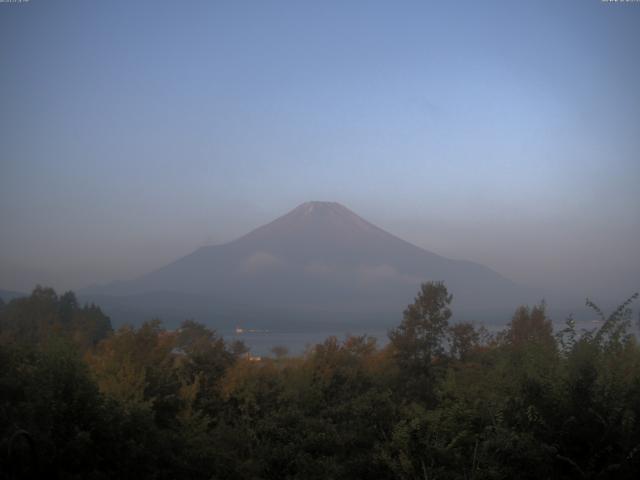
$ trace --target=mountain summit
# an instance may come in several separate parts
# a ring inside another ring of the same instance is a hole
[[[341,261],[351,264],[364,262],[363,255],[368,254],[376,258],[368,258],[366,262],[378,263],[390,252],[384,251],[394,245],[401,248],[415,247],[368,222],[341,204],[334,202],[322,202],[315,201],[304,203],[270,223],[256,229],[232,243],[242,245],[247,248],[265,249],[285,257],[311,261],[323,259]]]
[[[520,290],[515,284],[485,266],[470,262],[449,259],[415,246],[373,225],[339,203],[314,201],[303,203],[288,213],[227,244],[203,247],[168,265],[132,281],[120,283],[86,292],[91,298],[104,304],[106,296],[113,300],[126,298],[127,303],[144,302],[146,307],[162,316],[164,307],[179,311],[185,306],[198,304],[198,312],[217,319],[217,311],[233,312],[237,315],[266,318],[268,311],[286,317],[295,312],[296,321],[304,322],[307,317],[334,319],[389,317],[396,318],[417,292],[420,283],[429,280],[444,280],[454,296],[453,308],[458,311],[487,310],[505,306],[505,298],[517,303],[521,299]]]

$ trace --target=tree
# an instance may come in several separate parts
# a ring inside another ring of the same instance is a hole
[[[426,282],[421,285],[420,291],[414,302],[405,309],[402,323],[389,333],[394,358],[400,368],[402,380],[408,393],[424,400],[432,398],[434,372],[433,363],[445,353],[443,344],[448,330],[448,321],[452,314],[449,307],[452,298],[443,282]]]
[[[555,340],[553,336],[553,326],[551,321],[546,314],[546,304],[543,302],[530,309],[528,306],[520,306],[514,314],[506,332],[506,342],[516,347],[531,343],[555,347]]]
[[[37,286],[29,297],[12,299],[4,308],[0,309],[0,343],[17,343],[33,345],[43,345],[57,337],[65,337],[71,340],[83,350],[87,350],[112,333],[112,328],[109,318],[95,305],[80,307],[73,292],[67,292],[59,297],[53,289]]]
[[[450,353],[452,357],[464,362],[472,351],[479,346],[481,336],[481,332],[476,330],[473,324],[469,322],[462,322],[451,326],[449,329]]]

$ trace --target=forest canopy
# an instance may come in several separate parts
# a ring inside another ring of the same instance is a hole
[[[370,336],[330,337],[297,357],[280,348],[272,358],[252,359],[242,343],[230,343],[204,325],[188,319],[177,330],[167,330],[156,320],[113,330],[107,316],[95,305],[80,306],[72,291],[59,295],[50,288],[37,287],[30,296],[0,304],[0,479],[26,478],[275,479],[378,479],[634,478],[640,468],[640,347],[632,331],[632,296],[608,316],[589,302],[599,322],[592,330],[579,332],[570,317],[562,330],[555,332],[544,304],[519,307],[503,330],[494,334],[473,323],[456,323],[448,288],[440,282],[425,282],[383,348]]]

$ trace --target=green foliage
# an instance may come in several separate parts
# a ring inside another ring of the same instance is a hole
[[[544,305],[518,308],[508,326],[494,337],[471,323],[451,323],[450,295],[442,283],[426,283],[404,314],[403,322],[390,333],[390,344],[380,349],[372,337],[330,338],[298,357],[276,348],[274,357],[253,362],[243,344],[228,344],[213,331],[194,321],[185,321],[176,331],[167,331],[157,320],[111,332],[106,317],[95,307],[79,307],[72,292],[57,296],[53,290],[37,287],[31,296],[0,307],[0,479],[16,478],[285,479],[444,479],[577,478],[632,479],[640,469],[640,347],[630,330],[632,297],[608,316],[589,301],[602,326],[579,334],[571,317],[555,338]]]
[[[73,292],[67,292],[59,297],[53,289],[37,286],[29,297],[14,299],[0,309],[0,343],[8,344],[23,343],[34,345],[42,345],[52,338],[60,336],[66,336],[83,349],[92,347],[112,333],[112,328],[109,318],[95,305],[87,305],[80,307]]]
[[[434,402],[434,386],[437,374],[437,368],[434,364],[445,354],[444,342],[448,332],[448,322],[452,314],[449,306],[453,298],[448,292],[446,286],[441,282],[428,282],[421,285],[421,289],[413,304],[409,305],[404,312],[404,318],[400,325],[389,333],[390,343],[394,358],[397,363],[401,373],[398,391],[402,391],[408,397]]]

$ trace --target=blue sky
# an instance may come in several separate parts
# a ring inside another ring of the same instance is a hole
[[[640,4],[604,3],[600,1],[454,2],[238,2],[31,1],[0,6],[0,288],[27,289],[38,281],[66,289],[135,276],[162,265],[202,245],[227,241],[307,200],[336,200],[378,225],[418,245],[447,256],[482,262],[519,282],[570,289],[583,294],[621,297],[640,287]]]

